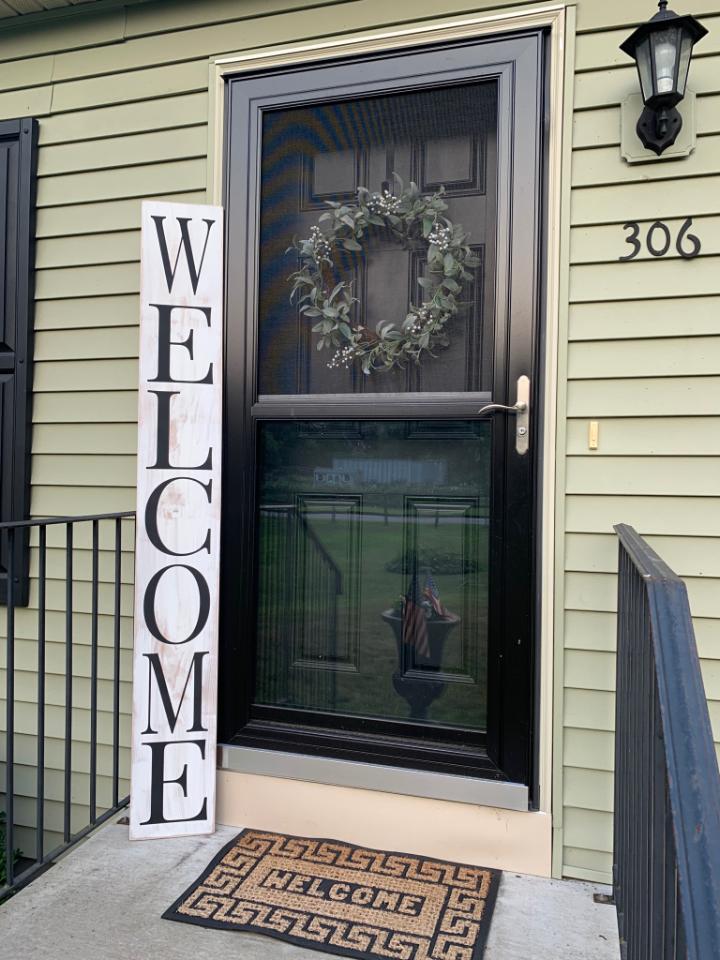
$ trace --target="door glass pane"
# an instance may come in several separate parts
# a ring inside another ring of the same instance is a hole
[[[377,421],[330,421],[310,423],[265,423],[260,425],[259,488],[259,601],[255,703],[277,707],[481,730],[486,729],[488,613],[488,529],[490,482],[490,427],[487,422]]]
[[[497,84],[492,80],[265,112],[263,116],[261,182],[258,393],[270,394],[480,391],[490,389],[495,277]],[[328,201],[347,206],[351,224],[363,195],[382,222],[369,224],[357,241],[360,249],[345,249],[342,235],[332,237],[329,257],[322,265],[321,304],[339,282],[352,284],[348,327],[354,330],[361,326],[363,339],[370,344],[389,325],[398,330],[412,308],[427,308],[439,284],[445,253],[429,265],[431,228],[419,219],[397,227],[383,215],[382,194],[387,189],[390,204],[399,200],[412,182],[417,184],[418,196],[426,199],[442,189],[446,209],[438,213],[437,225],[462,228],[472,255],[466,278],[453,273],[458,288],[451,290],[455,303],[444,326],[449,342],[423,354],[420,362],[365,375],[357,358],[348,367],[332,362],[336,349],[328,345],[317,350],[322,333],[311,328],[329,317],[303,314],[290,297],[293,285],[289,278],[301,265],[296,246],[317,228],[327,237],[332,222],[320,218],[331,210]]]

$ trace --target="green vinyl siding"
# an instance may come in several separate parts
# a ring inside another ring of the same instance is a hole
[[[583,35],[583,7],[595,6],[595,15],[616,18],[620,5],[579,4],[573,142],[567,373],[565,505],[564,729],[556,732],[556,748],[562,750],[562,872],[594,880],[609,877],[611,867],[616,580],[617,548],[612,523],[631,522],[686,580],[716,739],[720,741],[720,693],[717,670],[720,659],[720,405],[720,285],[718,219],[720,208],[720,112],[716,109],[720,87],[720,3],[692,5],[711,31],[706,46],[698,45],[688,85],[697,93],[697,147],[688,159],[630,166],[619,157],[620,100],[638,88],[635,76],[617,48],[631,24],[650,15],[643,4],[624,5],[631,15],[615,21],[623,28]],[[647,227],[656,219],[666,219],[674,237],[686,216],[693,216],[693,231],[702,239],[702,255],[684,263],[672,247],[669,257],[656,261],[644,249],[635,262],[619,263],[618,258],[630,252],[622,225],[633,218]],[[600,421],[599,450],[587,449],[588,420]]]
[[[611,860],[616,545],[611,524],[633,523],[687,581],[716,736],[720,739],[720,205],[720,0],[695,0],[691,9],[711,31],[697,49],[688,84],[697,93],[697,149],[689,158],[630,167],[619,157],[620,101],[638,88],[634,67],[617,46],[652,11],[646,0],[577,0],[573,105],[569,260],[568,345],[560,344],[559,409],[567,450],[557,452],[565,494],[560,499],[558,544],[565,569],[555,640],[558,669],[554,815],[557,832],[556,870],[570,876],[608,880]],[[524,6],[502,0],[329,0],[309,8],[300,0],[178,0],[116,7],[0,32],[0,117],[35,115],[40,121],[32,510],[35,515],[130,509],[134,507],[140,199],[150,196],[196,202],[207,200],[208,57],[450,15],[501,11]],[[78,672],[73,796],[80,817],[88,793],[87,699],[90,561],[87,541],[76,550]],[[18,753],[24,794],[19,815],[32,823],[35,693],[33,671],[34,589],[30,609],[19,611]],[[643,254],[626,264],[625,221],[666,219],[674,235],[688,215],[703,243],[702,257],[685,262],[673,251],[662,261]],[[50,718],[61,728],[63,716],[64,557],[58,540],[49,553]],[[101,676],[111,676],[113,558],[110,542],[103,542],[101,561]],[[125,676],[130,675],[132,554],[123,553],[122,653]],[[57,829],[63,759],[56,740],[48,748],[51,828]],[[111,770],[109,712],[101,713],[101,771]],[[600,421],[600,449],[587,450],[588,420]],[[127,773],[127,716],[123,724],[122,772]],[[129,711],[129,687],[123,683],[120,702]]]

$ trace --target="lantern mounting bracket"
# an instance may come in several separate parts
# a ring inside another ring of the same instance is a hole
[[[676,107],[664,108],[657,111],[646,105],[639,119],[636,128],[639,139],[646,148],[651,150],[659,156],[666,149],[674,144],[682,127],[682,118]]]

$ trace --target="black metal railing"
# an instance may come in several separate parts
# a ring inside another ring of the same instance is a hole
[[[618,525],[619,555],[614,844],[614,887],[623,960],[708,960],[720,957],[720,780],[685,584],[630,526]]]
[[[5,731],[5,758],[0,757],[0,769],[4,767],[4,790],[0,789],[0,807],[4,807],[4,882],[0,884],[0,898],[27,883],[58,856],[129,802],[121,793],[121,640],[123,568],[123,540],[128,551],[134,547],[130,530],[124,539],[122,527],[135,519],[132,512],[71,517],[59,517],[0,524],[0,536],[6,541],[7,583],[6,630],[0,644],[5,653]],[[15,596],[15,540],[27,537],[38,564],[31,572],[30,607],[22,611]],[[75,716],[76,690],[85,677],[90,685],[83,705],[84,724]],[[81,752],[85,755],[82,772],[74,754]],[[86,665],[83,676],[76,668],[81,656]],[[81,610],[76,595],[85,592]],[[75,576],[79,563],[83,566],[82,577]],[[23,662],[16,660],[20,643]],[[22,615],[22,630],[18,634],[18,618]],[[87,778],[87,791],[78,785]],[[22,742],[22,757],[15,749]],[[54,813],[48,824],[49,805]],[[106,669],[100,670],[101,653]]]

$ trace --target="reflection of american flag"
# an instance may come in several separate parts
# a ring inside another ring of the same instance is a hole
[[[430,657],[430,649],[426,609],[423,600],[425,596],[425,589],[421,594],[417,578],[414,576],[409,590],[404,599],[402,621],[402,642],[414,646],[417,654],[425,658]]]
[[[428,574],[423,591],[423,597],[428,600],[437,616],[442,617],[446,617],[446,610],[440,600],[437,585],[431,574]]]

